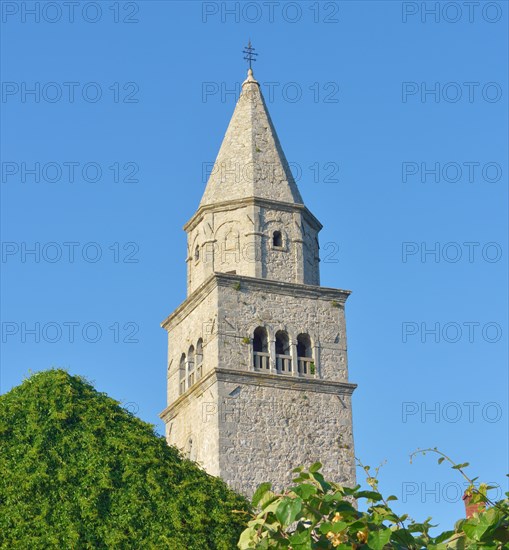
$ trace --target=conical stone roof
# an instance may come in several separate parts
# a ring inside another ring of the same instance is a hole
[[[247,78],[242,85],[242,91],[227,130],[199,207],[252,197],[288,203],[303,204],[302,198],[292,175],[262,95],[259,84],[254,78],[250,68]]]

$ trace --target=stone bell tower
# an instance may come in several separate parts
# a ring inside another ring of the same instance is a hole
[[[320,287],[318,233],[322,226],[304,204],[284,155],[257,81],[250,68],[198,209],[184,228],[187,233],[187,298],[161,325],[168,331],[167,407],[162,413],[168,443],[178,447],[211,474],[222,477],[233,489],[250,496],[260,482],[271,481],[278,490],[292,482],[292,468],[321,461],[325,475],[339,483],[355,484],[351,397],[356,386],[348,382],[344,305],[350,291]]]

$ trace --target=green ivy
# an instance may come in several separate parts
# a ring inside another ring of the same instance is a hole
[[[246,511],[248,506],[245,500],[227,488],[224,482],[207,474],[195,464],[185,459],[160,436],[156,435],[152,426],[138,419],[112,399],[96,390],[83,379],[59,370],[51,370],[34,375],[0,398],[0,549],[169,549],[174,550],[233,549],[245,524],[245,515],[234,510]]]

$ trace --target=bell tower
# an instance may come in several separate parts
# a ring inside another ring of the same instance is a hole
[[[294,467],[321,461],[325,475],[339,483],[355,484],[351,398],[355,385],[348,382],[347,354],[344,307],[350,291],[320,287],[318,234],[322,225],[305,206],[287,162],[258,84],[250,68],[199,206],[187,225],[187,298],[161,325],[168,331],[167,408],[162,412],[168,443],[177,446],[211,474],[222,477],[232,488],[250,496],[260,482],[271,481],[277,489],[290,484]]]

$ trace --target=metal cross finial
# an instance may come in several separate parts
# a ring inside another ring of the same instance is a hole
[[[249,38],[249,42],[247,46],[243,51],[244,55],[245,53],[244,60],[248,61],[249,65],[249,68],[252,69],[252,62],[257,60],[256,59],[257,53],[254,53],[255,48],[252,47],[250,39]]]

